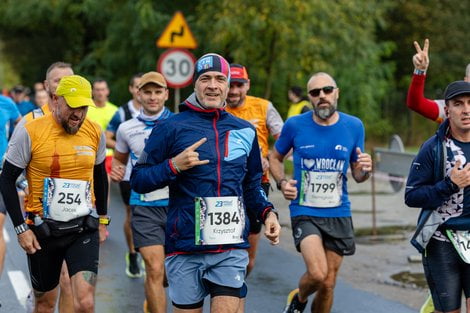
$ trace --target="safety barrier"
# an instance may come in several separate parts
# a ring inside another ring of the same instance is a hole
[[[405,177],[408,175],[411,164],[417,154],[406,152],[404,151],[404,147],[401,138],[397,135],[393,135],[391,138],[388,149],[375,147],[372,154],[373,164],[373,172],[371,178],[372,212],[372,235],[377,236],[376,215],[376,179],[384,179],[389,181],[394,191],[399,192],[403,187],[406,181]]]

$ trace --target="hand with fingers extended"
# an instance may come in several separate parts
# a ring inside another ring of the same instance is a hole
[[[201,139],[185,149],[180,153],[172,159],[173,164],[178,171],[183,171],[187,170],[196,166],[207,164],[209,163],[209,160],[199,160],[199,154],[196,150],[203,144],[207,141],[207,138],[203,138]]]
[[[462,168],[461,160],[456,160],[455,164],[451,171],[450,176],[451,181],[455,184],[460,188],[464,188],[470,185],[470,163],[466,163],[466,165]]]
[[[429,39],[425,39],[423,48],[422,49],[417,41],[414,41],[414,45],[416,50],[416,54],[412,57],[413,64],[415,68],[422,71],[426,71],[429,65],[429,53],[428,55],[429,47]]]

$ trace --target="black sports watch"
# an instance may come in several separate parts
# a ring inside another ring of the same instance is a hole
[[[281,190],[282,184],[284,181],[287,182],[289,181],[285,178],[283,178],[277,182],[276,185],[278,190]]]

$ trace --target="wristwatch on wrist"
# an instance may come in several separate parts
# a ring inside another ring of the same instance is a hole
[[[425,75],[426,73],[426,71],[425,70],[415,69],[414,70],[413,74],[418,75]]]
[[[110,224],[111,218],[112,217],[107,216],[109,217],[101,217],[99,218],[99,222],[100,224],[108,226]]]
[[[285,182],[289,181],[285,178],[283,178],[277,182],[276,185],[278,190],[281,190],[282,184],[285,180]]]
[[[29,226],[25,223],[23,223],[15,227],[14,228],[14,229],[17,235],[19,235],[27,231],[28,229],[29,231]]]

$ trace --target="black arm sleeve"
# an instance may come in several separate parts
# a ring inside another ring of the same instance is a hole
[[[100,215],[107,215],[108,188],[108,179],[105,167],[105,160],[103,162],[94,166],[94,186],[95,202],[97,213]]]
[[[24,169],[17,167],[5,160],[0,178],[0,190],[2,194],[6,208],[15,227],[25,222],[22,212],[16,187],[16,181]]]

